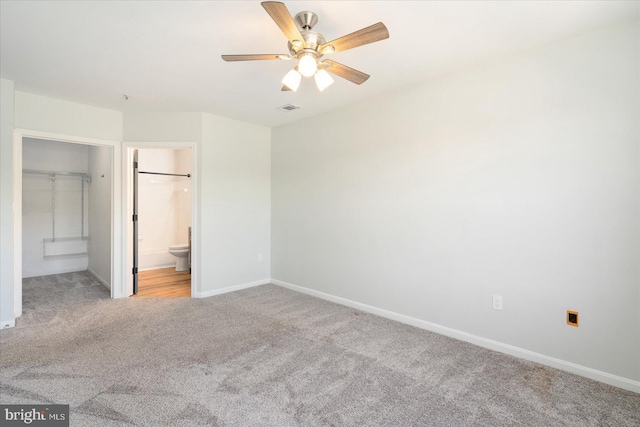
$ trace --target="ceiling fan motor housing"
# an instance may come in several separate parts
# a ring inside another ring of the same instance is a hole
[[[296,14],[295,19],[296,24],[299,28],[303,39],[303,45],[301,46],[292,45],[292,43],[288,41],[288,49],[293,57],[298,57],[305,53],[309,53],[318,58],[324,55],[319,50],[320,46],[326,43],[326,40],[322,34],[310,30],[318,23],[318,16],[314,12],[308,11],[303,11]]]
[[[314,12],[308,11],[303,11],[296,14],[295,19],[296,23],[300,29],[305,30],[310,30],[317,24],[318,20],[318,16]]]
[[[326,43],[326,41],[323,35],[319,33],[313,31],[305,30],[301,30],[300,32],[304,39],[304,43],[302,48],[297,48],[290,43],[292,42],[288,42],[288,48],[292,56],[296,56],[303,51],[307,52],[311,51],[317,55],[317,56],[321,56],[318,50],[319,47]]]

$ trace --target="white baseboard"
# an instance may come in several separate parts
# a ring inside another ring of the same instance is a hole
[[[35,274],[27,273],[27,275],[22,275],[23,279],[27,278],[45,276],[60,274],[63,274],[86,271],[87,267],[85,265],[84,267],[66,268],[62,269],[58,269],[50,271],[39,272]]]
[[[176,265],[176,257],[172,255],[168,252],[168,246],[162,249],[149,251],[150,250],[140,250],[138,266],[140,271],[157,269],[161,268],[165,268]]]
[[[193,296],[195,298],[204,298],[236,291],[253,287],[271,283],[269,278],[257,281],[238,285],[207,291],[201,292],[195,292]]]
[[[4,321],[0,322],[0,329],[4,329],[11,328],[15,327],[15,320],[11,320],[13,321]]]
[[[640,382],[562,360],[500,342],[485,338],[430,322],[357,302],[275,279],[271,279],[270,283],[298,292],[336,303],[413,326],[457,339],[506,354],[585,377],[640,394]]]
[[[111,289],[110,284],[99,275],[93,270],[91,268],[87,268],[87,271],[98,281],[108,289],[110,290]]]

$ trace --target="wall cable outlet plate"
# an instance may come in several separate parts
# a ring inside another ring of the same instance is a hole
[[[580,314],[576,311],[567,310],[567,314],[566,319],[567,325],[578,327],[579,325],[578,314]]]

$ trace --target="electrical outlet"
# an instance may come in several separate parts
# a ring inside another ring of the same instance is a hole
[[[503,303],[502,302],[502,296],[498,295],[493,295],[493,309],[498,310],[502,310]]]
[[[258,254],[258,262],[263,262],[263,258],[262,254]]]

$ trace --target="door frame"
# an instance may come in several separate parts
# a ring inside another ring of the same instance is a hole
[[[93,146],[104,146],[112,148],[111,177],[112,175],[111,190],[111,298],[119,298],[124,297],[125,289],[123,285],[124,273],[123,267],[126,261],[122,243],[125,236],[125,230],[123,226],[124,216],[122,206],[122,142],[32,130],[15,128],[14,132],[13,147],[13,186],[14,194],[13,201],[14,207],[13,211],[14,227],[13,243],[14,259],[14,319],[22,315],[22,167],[22,152],[23,138],[29,138],[54,141]]]
[[[123,209],[125,221],[124,228],[125,235],[123,244],[125,260],[124,277],[123,283],[128,297],[133,294],[133,226],[132,222],[133,208],[133,150],[138,149],[178,149],[191,148],[191,204],[192,208],[191,225],[192,232],[191,237],[191,298],[195,298],[200,292],[201,283],[199,279],[200,255],[199,246],[199,199],[200,177],[198,165],[198,144],[194,141],[170,142],[147,142],[143,141],[133,142],[129,141],[123,143],[124,168]]]

